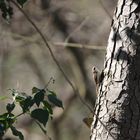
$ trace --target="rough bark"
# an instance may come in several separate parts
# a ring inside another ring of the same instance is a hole
[[[91,127],[91,140],[140,140],[140,0],[119,0],[117,7],[115,11],[114,16],[111,27],[111,30],[108,42],[107,51],[105,61],[104,69],[102,75],[104,75],[103,79],[100,82],[99,88],[98,90],[99,94],[96,102],[94,120]]]

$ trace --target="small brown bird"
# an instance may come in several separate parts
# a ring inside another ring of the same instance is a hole
[[[92,70],[93,75],[93,79],[96,85],[96,88],[99,84],[100,74],[99,70],[95,67],[93,67]]]

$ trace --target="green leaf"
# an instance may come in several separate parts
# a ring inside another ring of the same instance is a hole
[[[20,102],[21,109],[22,107],[23,112],[29,111],[29,109],[33,106],[34,102],[31,96],[27,96],[29,97],[25,97],[27,98],[23,100]]]
[[[20,4],[23,8],[23,5],[26,4],[24,3],[28,1],[26,0],[17,0],[18,4]]]
[[[51,94],[48,95],[48,100],[55,105],[59,107],[63,108],[63,106],[62,101],[58,99],[55,95]]]
[[[44,90],[43,90],[39,91],[39,92],[35,94],[34,99],[34,101],[39,108],[40,103],[43,102],[44,98],[45,95]]]
[[[0,121],[3,121],[7,119],[8,113],[3,113],[5,114],[0,115]]]
[[[40,109],[36,109],[31,112],[31,117],[35,119],[41,123],[42,123],[45,127],[48,121],[49,116],[49,112],[46,110]]]
[[[19,131],[13,126],[10,127],[13,134],[13,135],[18,136],[20,140],[24,140],[24,138],[23,134]]]
[[[54,91],[48,90],[50,94],[56,96],[56,93]]]
[[[32,94],[34,94],[40,92],[45,92],[43,93],[47,92],[43,89],[40,89],[36,87],[33,87],[32,90]]]
[[[12,124],[15,122],[15,118],[14,114],[10,113],[5,113],[1,115],[0,116],[0,124],[3,124],[4,125],[4,129],[7,130],[11,125]]]
[[[47,109],[49,113],[49,114],[53,114],[53,111],[51,106],[47,101],[43,101],[44,107],[44,109]]]
[[[36,87],[33,87],[32,90],[32,94],[36,93],[40,91],[41,90]]]
[[[6,108],[8,112],[9,113],[10,113],[14,110],[15,106],[15,104],[13,102],[12,104],[8,103],[6,107]]]
[[[24,101],[26,97],[19,95],[18,94],[15,98],[16,102],[20,102]]]
[[[8,98],[7,96],[0,96],[0,100],[4,100]]]
[[[4,126],[1,122],[0,125],[0,131],[4,131]]]
[[[2,17],[8,21],[12,16],[13,14],[13,9],[8,2],[3,1],[5,0],[0,0],[0,8],[2,13]]]
[[[0,137],[3,137],[5,133],[4,125],[1,123],[0,124]]]

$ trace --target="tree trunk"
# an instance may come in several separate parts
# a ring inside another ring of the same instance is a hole
[[[94,120],[91,127],[92,132],[91,133],[91,140],[140,140],[140,0],[119,0],[114,16],[111,27],[111,30],[108,42],[107,51],[104,68],[102,75],[103,77],[99,85],[98,92],[99,94],[96,103],[95,109]]]

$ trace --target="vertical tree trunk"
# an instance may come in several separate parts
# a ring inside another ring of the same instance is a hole
[[[114,16],[111,27],[111,30],[108,42],[107,51],[104,68],[102,75],[104,75],[102,81],[100,81],[99,89],[98,90],[99,94],[96,103],[95,111],[94,120],[91,127],[92,132],[91,133],[91,140],[140,140],[140,0],[119,0]]]

